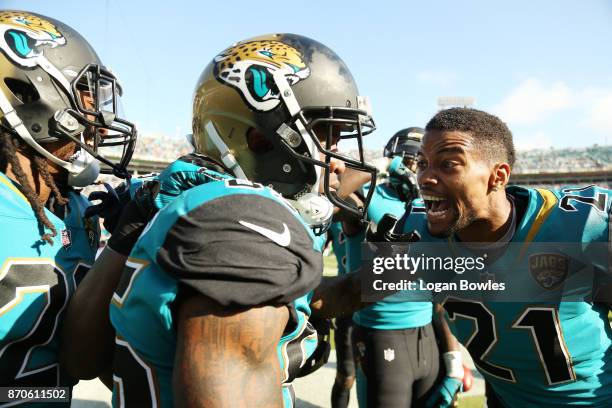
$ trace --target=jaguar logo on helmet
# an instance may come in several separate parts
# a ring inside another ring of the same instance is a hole
[[[35,58],[43,54],[44,46],[54,48],[66,44],[66,39],[57,29],[52,23],[39,17],[24,12],[4,11],[0,13],[0,47],[10,59],[22,66],[29,67],[33,67],[37,65]]]
[[[309,77],[311,71],[304,62],[301,53],[295,48],[279,41],[269,40],[251,41],[236,44],[215,57],[215,76],[219,81],[237,89],[248,105],[259,111],[269,111],[277,107],[280,102],[280,96],[278,90],[274,85],[273,76],[278,71],[282,72],[290,86]]]

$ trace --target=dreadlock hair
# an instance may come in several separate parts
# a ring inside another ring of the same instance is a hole
[[[20,190],[31,205],[39,225],[41,240],[46,241],[53,246],[53,237],[57,235],[57,231],[55,227],[45,214],[45,206],[31,186],[18,159],[16,152],[21,147],[19,142],[11,133],[0,130],[0,170],[5,172],[9,164],[14,175],[20,185]],[[62,196],[61,192],[53,178],[49,172],[47,160],[28,146],[24,147],[29,150],[29,155],[33,160],[36,173],[40,174],[44,182],[51,190],[55,198],[59,204],[64,205],[69,201]],[[46,233],[45,228],[51,231],[51,233]]]
[[[503,161],[507,163],[512,167],[515,162],[516,154],[513,142],[512,134],[505,123],[495,116],[484,111],[468,108],[452,108],[440,111],[427,123],[425,131],[460,131],[470,134],[476,142],[477,150],[487,159],[494,163]]]

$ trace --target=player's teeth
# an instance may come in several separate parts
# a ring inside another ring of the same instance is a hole
[[[424,200],[429,201],[441,201],[445,200],[444,198],[435,196],[424,195],[423,198]]]
[[[428,213],[431,216],[440,216],[445,215],[448,210],[446,208],[445,210],[437,211],[429,210]]]

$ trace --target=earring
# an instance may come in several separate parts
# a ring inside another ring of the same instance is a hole
[[[492,191],[498,191],[499,189],[499,185],[496,185],[492,187]]]

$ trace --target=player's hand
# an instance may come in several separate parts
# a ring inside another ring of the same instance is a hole
[[[474,378],[471,369],[464,364],[463,366],[464,370],[464,375],[462,381],[463,382],[462,389],[465,392],[469,391],[472,387],[473,386]]]
[[[425,406],[428,407],[451,407],[458,393],[462,391],[464,371],[461,352],[457,350],[444,353],[442,356],[444,363],[446,375],[431,395],[427,400]]]
[[[173,200],[184,191],[211,180],[211,176],[204,172],[205,168],[193,163],[184,161],[179,159],[172,163],[158,175],[158,179],[160,183],[160,190],[154,201],[156,207],[160,209]]]
[[[92,202],[99,201],[99,203],[89,206],[85,211],[84,216],[87,218],[97,215],[103,219],[103,224],[105,229],[110,232],[114,231],[123,209],[130,200],[130,194],[129,189],[125,183],[120,184],[117,188],[113,188],[110,184],[104,183],[105,191],[94,191],[89,195],[88,200]]]
[[[109,240],[107,245],[116,252],[128,256],[132,249],[146,225],[153,217],[158,210],[155,203],[155,199],[160,191],[160,183],[156,180],[145,182],[135,193],[134,197],[126,205]]]
[[[462,380],[453,377],[445,376],[441,382],[424,404],[428,408],[441,408],[452,407],[457,394],[462,391]]]

